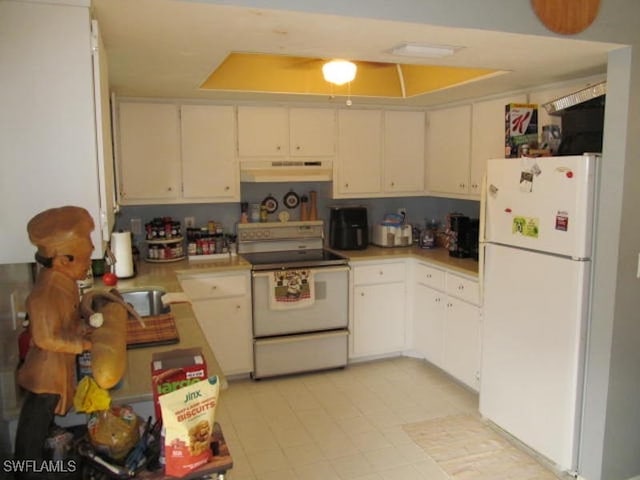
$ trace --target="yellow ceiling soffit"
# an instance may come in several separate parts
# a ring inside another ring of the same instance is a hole
[[[358,67],[355,80],[349,85],[336,86],[325,81],[322,74],[322,66],[327,59],[265,54],[231,53],[205,81],[200,87],[205,90],[240,91],[295,94],[342,95],[377,97],[394,97],[398,98],[415,96],[495,75],[499,71],[487,69],[413,65],[402,64],[399,69],[396,64],[387,63],[354,61]]]

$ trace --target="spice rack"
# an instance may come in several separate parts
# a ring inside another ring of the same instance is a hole
[[[179,261],[185,258],[185,252],[183,244],[183,237],[176,237],[172,238],[169,238],[153,240],[146,240],[147,248],[147,254],[146,261],[152,263],[163,263]]]

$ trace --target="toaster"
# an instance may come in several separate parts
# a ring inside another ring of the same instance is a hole
[[[373,225],[372,244],[383,247],[391,247],[412,246],[412,226],[408,224],[396,225],[382,223]]]

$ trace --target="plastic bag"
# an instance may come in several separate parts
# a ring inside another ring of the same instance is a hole
[[[97,411],[107,410],[109,408],[111,401],[108,391],[99,387],[92,377],[86,376],[78,383],[74,396],[73,403],[74,409],[78,412],[84,412],[91,413]]]
[[[123,460],[139,440],[141,419],[135,413],[131,407],[127,405],[121,406],[114,406],[107,410],[92,413],[89,418],[87,427],[91,443],[97,451],[117,461]]]

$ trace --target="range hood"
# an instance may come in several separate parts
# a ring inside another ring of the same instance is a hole
[[[332,164],[332,160],[300,161],[287,161],[278,160],[274,161],[240,161],[240,178],[241,182],[250,182],[254,183],[269,182],[311,182],[332,181],[333,175]]]

